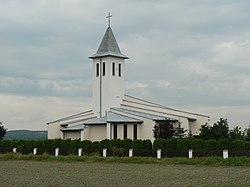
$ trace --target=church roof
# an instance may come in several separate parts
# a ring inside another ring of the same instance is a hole
[[[97,51],[94,55],[93,55],[88,58],[95,58],[107,56],[111,56],[118,57],[126,59],[128,59],[128,57],[121,53],[120,49],[119,48],[118,44],[112,31],[111,27],[108,27],[106,31],[99,47]]]
[[[117,114],[113,112],[107,112],[107,115],[103,117],[99,118],[96,118],[90,121],[85,123],[85,125],[92,125],[96,124],[94,125],[100,124],[98,125],[109,123],[140,123],[144,122],[138,119],[134,118],[119,114]]]
[[[113,109],[117,111],[118,111],[129,114],[136,116],[137,116],[149,119],[156,121],[168,120],[173,121],[177,121],[179,120],[171,116],[163,115],[165,116],[156,115],[144,112],[132,110],[130,110],[122,108],[111,108]]]
[[[70,127],[66,127],[68,128],[61,129],[61,131],[78,131],[83,130],[85,126],[82,124],[78,125],[77,125]]]

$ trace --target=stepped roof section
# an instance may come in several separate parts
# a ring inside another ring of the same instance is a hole
[[[120,49],[114,35],[110,26],[109,26],[106,31],[99,47],[96,53],[93,55],[88,58],[92,58],[91,59],[102,57],[109,56],[120,57],[118,58],[128,59],[128,57],[121,53]]]

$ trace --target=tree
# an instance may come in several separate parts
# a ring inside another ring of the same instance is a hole
[[[245,128],[245,137],[248,142],[250,139],[250,124],[249,126],[246,130]]]
[[[0,140],[2,140],[6,133],[7,129],[5,129],[3,125],[2,126],[3,122],[0,122]]]
[[[173,137],[175,130],[174,130],[172,122],[165,120],[167,121],[162,121],[157,123],[154,127],[153,132],[155,140],[156,139],[161,138],[165,139]]]
[[[214,124],[212,128],[213,134],[214,134],[214,138],[218,140],[221,139],[225,139],[229,137],[229,128],[228,124],[227,119],[220,118],[220,120],[215,123]]]
[[[215,123],[214,124],[212,127],[207,124],[201,126],[200,133],[200,137],[203,139],[217,139],[217,140],[221,139],[225,139],[229,138],[229,128],[228,124],[227,119],[220,118],[220,120]]]
[[[187,130],[183,130],[185,129],[181,127],[181,122],[178,122],[178,127],[174,128],[175,132],[174,133],[174,137],[181,138],[183,138],[186,134]]]
[[[234,128],[229,131],[229,136],[231,140],[237,140],[244,139],[244,131],[241,130],[241,127],[235,126]]]
[[[210,126],[206,123],[206,124],[201,126],[200,133],[200,137],[205,140],[209,139],[213,139],[214,137],[212,130],[212,127]]]

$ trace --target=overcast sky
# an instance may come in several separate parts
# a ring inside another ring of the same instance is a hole
[[[85,0],[0,0],[0,119],[9,130],[16,129],[47,129],[46,123],[65,116],[91,109],[92,85],[92,62],[88,57],[96,52],[107,27],[106,16],[110,10],[112,14],[111,26],[123,54],[131,57],[126,62],[126,93],[130,95],[175,108],[209,115],[211,119],[211,124],[217,121],[220,117],[227,118],[231,126],[238,125],[244,128],[250,124],[250,5],[250,0],[158,0],[154,1],[148,0],[139,1],[131,0],[97,0],[93,1]]]

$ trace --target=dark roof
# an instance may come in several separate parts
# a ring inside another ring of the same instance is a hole
[[[111,112],[107,112],[107,115],[103,117],[94,119],[90,121],[85,123],[85,125],[94,125],[98,124],[115,123],[143,123],[143,121],[135,118],[129,117],[124,115],[118,114]]]
[[[85,126],[82,124],[78,125],[76,125],[74,126],[61,129],[61,131],[79,131],[83,130]]]
[[[106,31],[99,47],[96,53],[88,58],[95,58],[107,56],[111,56],[118,57],[126,59],[128,59],[128,57],[121,53],[120,49],[119,48],[118,44],[112,31],[111,27],[108,27]]]

